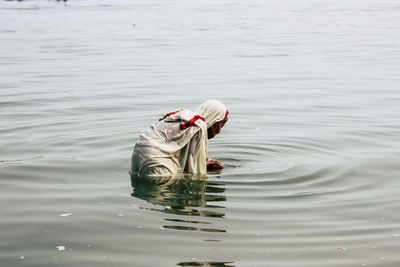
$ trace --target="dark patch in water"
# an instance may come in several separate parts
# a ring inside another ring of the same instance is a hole
[[[181,262],[176,265],[181,266],[190,266],[195,267],[199,266],[216,267],[235,267],[234,265],[230,265],[235,262],[211,262],[199,261],[197,262]]]
[[[14,165],[21,164],[26,161],[30,160],[39,159],[43,157],[41,156],[35,156],[37,157],[32,157],[19,159],[9,160],[0,160],[0,164],[3,165]]]

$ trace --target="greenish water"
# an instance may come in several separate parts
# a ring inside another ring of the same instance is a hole
[[[343,1],[232,1],[111,1],[78,0],[65,3],[53,1],[0,1],[0,266],[283,266],[399,266],[400,232],[399,176],[400,166],[399,70],[400,66],[400,3],[391,0]],[[209,143],[209,156],[222,161],[228,167],[220,173],[210,173],[206,179],[177,179],[155,183],[135,183],[128,175],[130,157],[137,136],[161,115],[181,107],[193,109],[208,98],[218,98],[229,108],[231,118],[220,134]]]

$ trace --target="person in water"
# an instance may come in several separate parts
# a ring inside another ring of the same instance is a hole
[[[147,130],[139,136],[132,155],[130,172],[131,176],[144,177],[171,176],[172,175],[185,173],[198,174],[206,174],[207,170],[223,169],[224,167],[221,162],[217,160],[207,158],[208,152],[208,140],[219,134],[222,128],[227,121],[229,112],[223,104],[217,100],[209,100],[201,104],[194,112],[187,109],[181,109],[167,114],[161,117],[158,122],[154,124]]]

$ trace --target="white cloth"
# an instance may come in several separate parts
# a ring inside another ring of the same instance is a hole
[[[207,128],[211,127],[214,123],[221,121],[225,118],[227,110],[225,106],[219,101],[214,99],[210,99],[203,103],[196,109],[196,113],[204,118],[206,122]]]
[[[217,100],[208,100],[201,105],[196,109],[196,113],[186,109],[182,109],[160,120],[139,136],[132,155],[130,173],[132,175],[140,177],[157,176],[169,176],[182,173],[205,174],[207,171],[206,161],[208,152],[207,129],[215,123],[224,119],[227,111],[224,105]],[[198,119],[194,121],[193,126],[184,129],[180,126],[190,121],[197,115],[201,116],[205,121]]]

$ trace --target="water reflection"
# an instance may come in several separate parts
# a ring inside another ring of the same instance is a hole
[[[234,262],[181,262],[176,265],[181,266],[190,266],[195,267],[199,266],[210,267],[235,267],[234,265],[230,265]]]
[[[213,225],[212,218],[216,219],[225,217],[225,213],[221,211],[225,208],[221,203],[227,200],[223,194],[226,189],[224,183],[208,180],[207,177],[186,177],[158,178],[142,180],[132,177],[131,180],[133,188],[132,196],[146,201],[157,206],[153,207],[146,207],[146,209],[172,215],[180,215],[173,218],[164,218],[164,220],[174,224],[162,225],[164,229],[199,231],[220,233],[227,231],[224,229],[219,229],[211,227],[202,227]],[[189,219],[180,217],[182,216],[205,217],[201,219]]]

